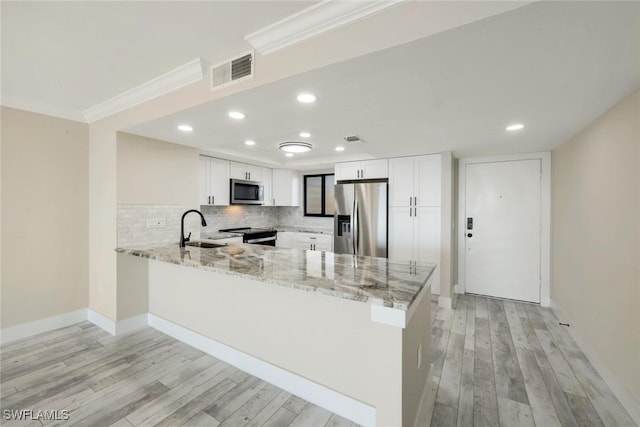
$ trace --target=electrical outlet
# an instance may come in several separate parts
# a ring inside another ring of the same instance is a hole
[[[147,229],[151,229],[164,228],[166,227],[166,219],[164,218],[148,218],[147,221]]]

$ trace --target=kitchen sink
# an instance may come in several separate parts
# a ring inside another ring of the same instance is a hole
[[[204,248],[217,248],[226,246],[225,244],[221,244],[206,242],[194,241],[196,242],[188,242],[187,241],[186,246],[190,246]]]

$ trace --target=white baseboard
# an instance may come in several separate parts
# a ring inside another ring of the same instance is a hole
[[[0,344],[4,344],[45,332],[69,326],[87,320],[87,308],[78,310],[46,318],[9,327],[0,330]]]
[[[154,328],[174,338],[228,363],[248,373],[339,415],[363,426],[375,426],[376,418],[375,408],[278,367],[209,338],[169,321],[149,313],[149,325]]]
[[[636,424],[640,425],[640,403],[619,379],[617,375],[610,369],[598,355],[596,351],[588,341],[573,327],[566,328],[569,333],[595,369],[609,387]],[[550,300],[550,307],[557,318],[564,321],[566,318],[562,313],[562,311],[554,301]]]
[[[91,309],[87,309],[87,318],[88,320],[104,330],[112,335],[116,335],[116,322]]]
[[[122,320],[116,323],[116,335],[121,335],[129,333],[143,328],[149,326],[148,317],[148,313],[144,313],[139,315]]]

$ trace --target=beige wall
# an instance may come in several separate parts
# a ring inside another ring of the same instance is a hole
[[[453,208],[454,198],[453,200],[454,190],[453,186],[454,180],[454,160],[451,152],[443,152],[441,156],[441,238],[440,245],[441,249],[440,262],[440,284],[439,295],[443,298],[455,298],[455,294],[453,291],[453,251],[454,231],[452,227],[454,214]]]
[[[597,354],[639,401],[640,399],[640,141],[640,91],[636,93],[598,119],[573,139],[553,152],[553,276],[552,299],[575,330],[593,346]]]
[[[9,108],[2,107],[2,290],[2,312],[1,323],[3,328],[88,307],[88,211],[89,207],[88,172],[89,139],[88,125],[76,122]]]
[[[198,201],[198,149],[120,132],[117,136],[117,193],[118,203],[146,204],[196,205]]]

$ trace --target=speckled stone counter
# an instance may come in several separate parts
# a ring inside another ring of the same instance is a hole
[[[333,235],[333,228],[316,228],[300,226],[274,226],[269,228],[271,228],[277,231],[282,232],[300,232],[322,234]]]
[[[212,233],[202,233],[201,235],[201,239],[206,240],[218,240],[238,237],[242,238],[242,234],[241,233],[219,232],[214,232]]]
[[[285,249],[258,245],[236,244],[213,248],[189,247],[182,249],[176,244],[144,248],[118,248],[118,252],[135,256],[226,274],[246,277],[264,282],[382,306],[402,310],[409,310],[412,304],[429,279],[435,268],[434,264],[414,264],[390,261],[384,258],[365,257],[314,251],[301,251],[297,249]]]

